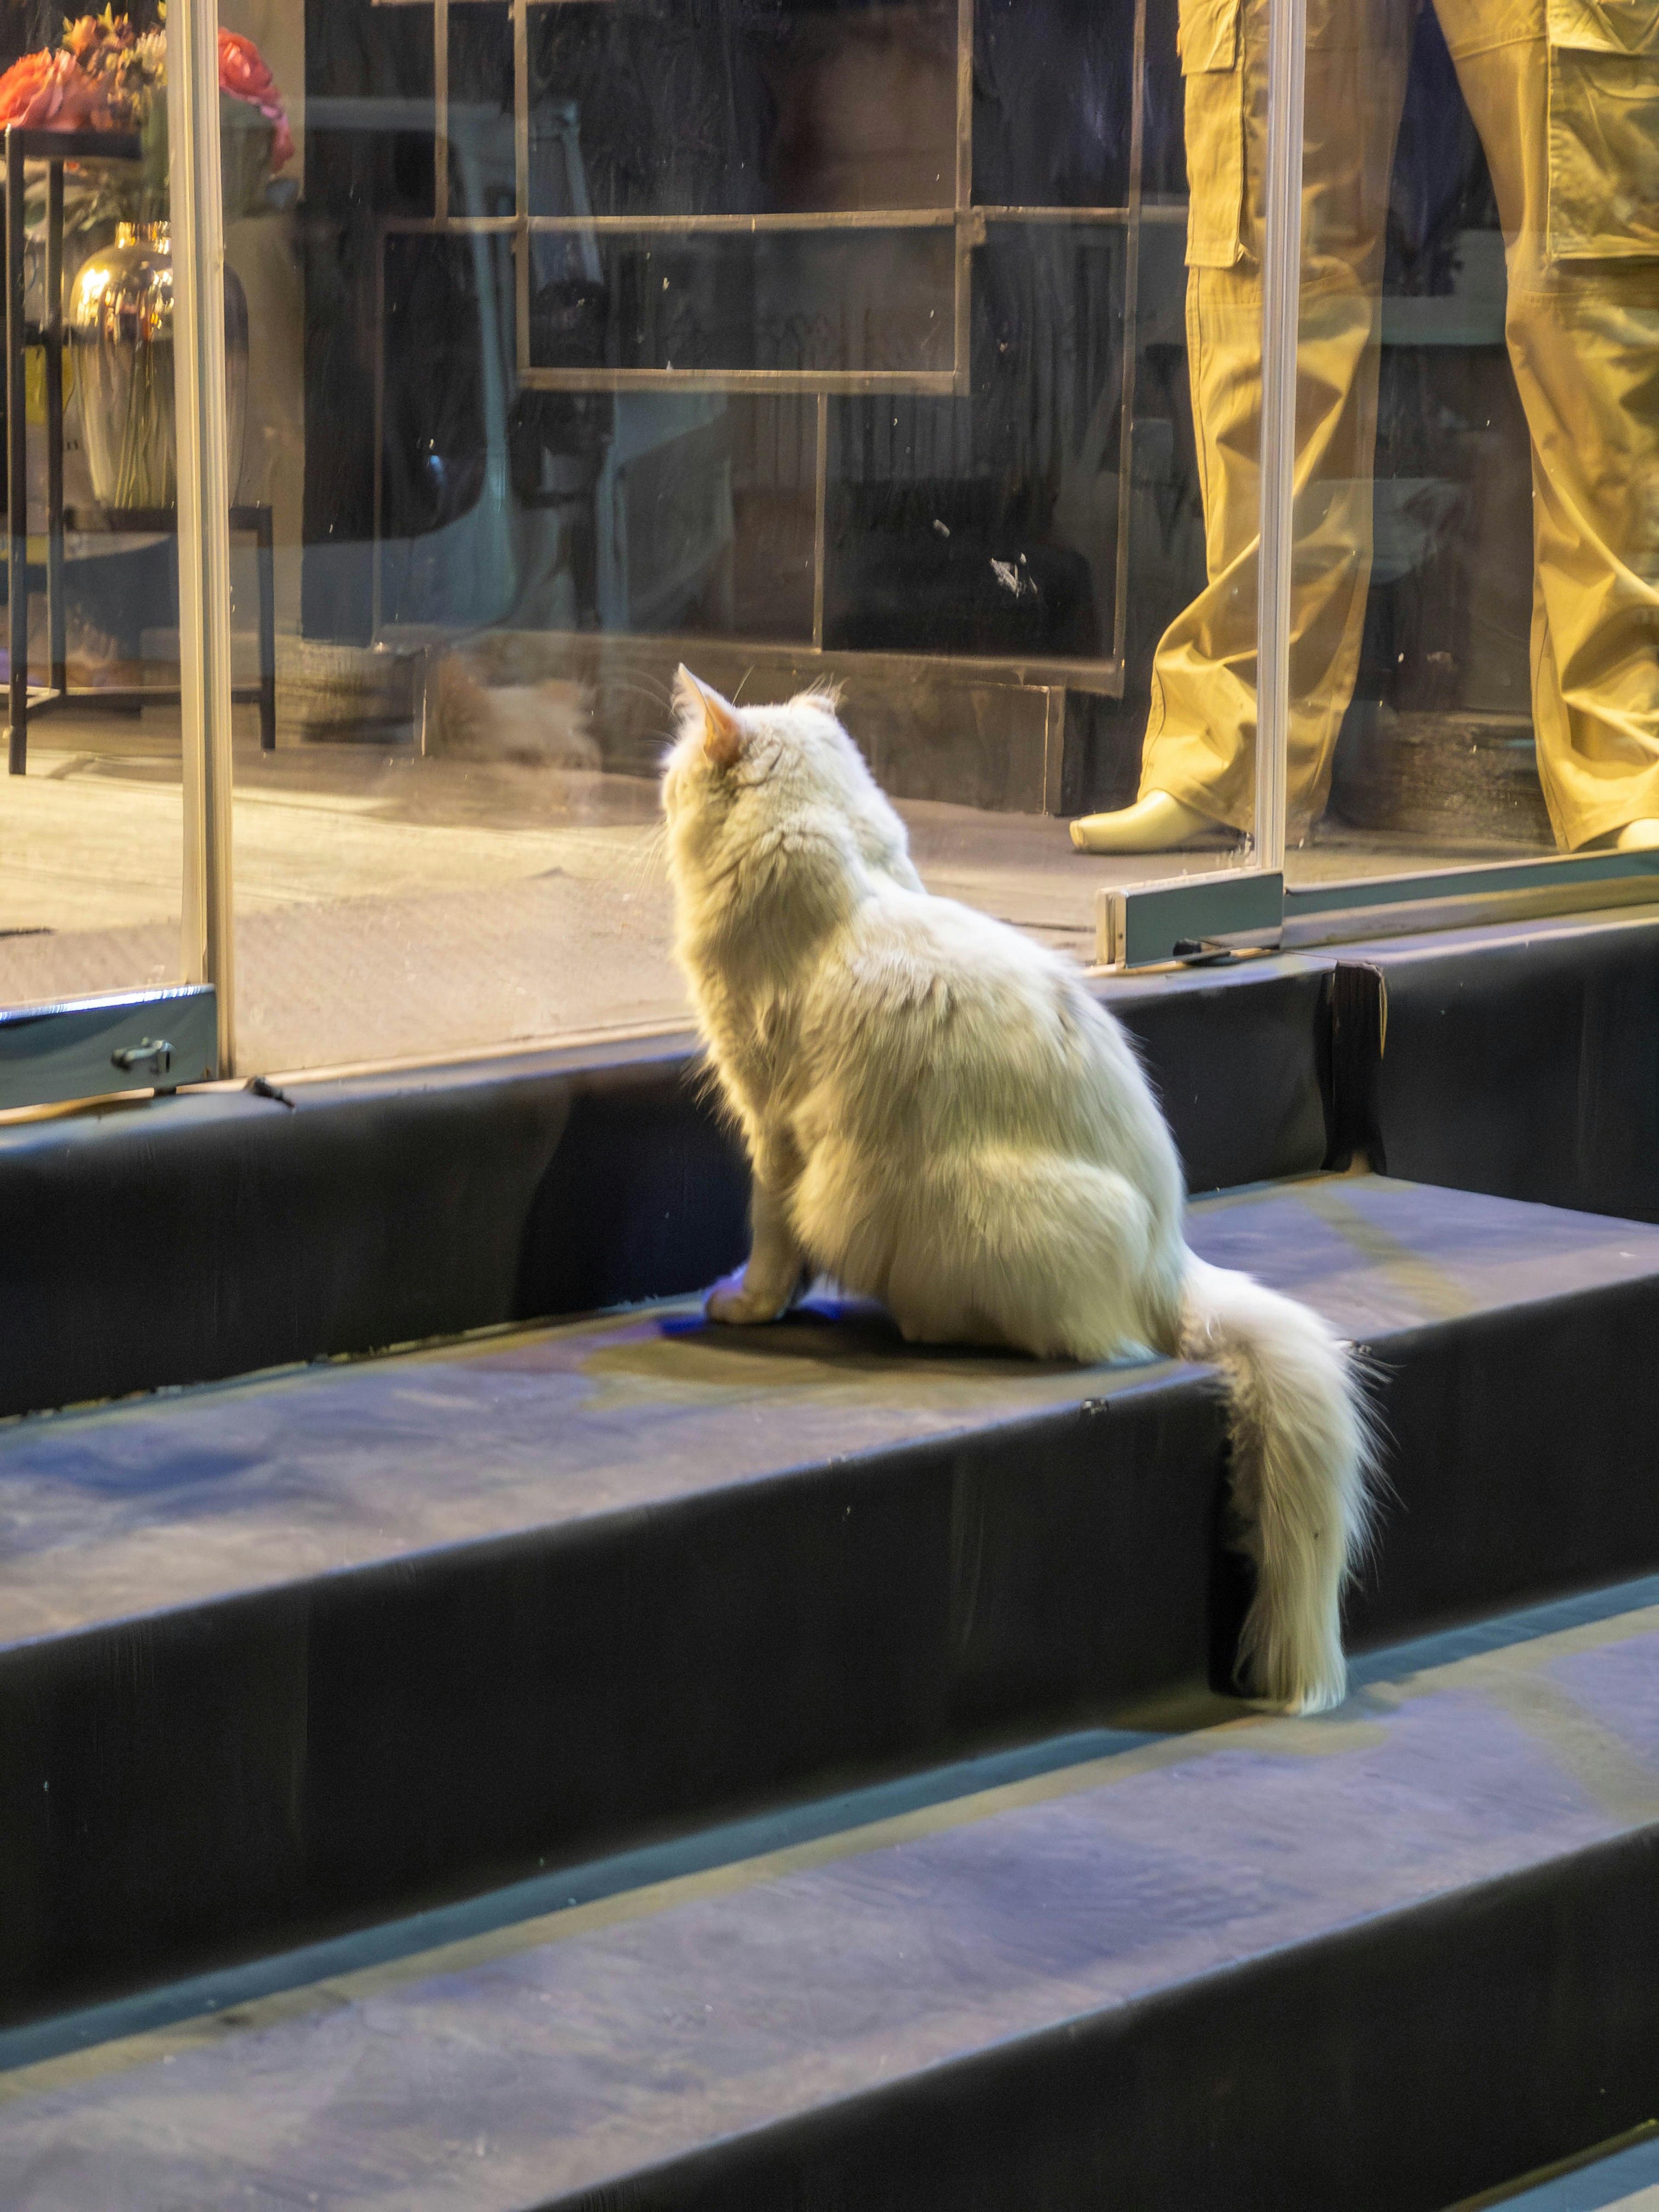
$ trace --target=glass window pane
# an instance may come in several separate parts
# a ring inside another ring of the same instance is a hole
[[[1127,205],[1133,173],[1133,40],[1125,37],[1126,13],[1085,0],[982,0],[975,11],[973,131],[974,198],[980,204],[1081,208]]]
[[[1304,185],[1310,219],[1304,259],[1300,369],[1304,419],[1321,423],[1298,511],[1297,741],[1291,805],[1305,840],[1292,873],[1364,876],[1504,854],[1537,854],[1658,836],[1659,766],[1659,560],[1652,487],[1659,478],[1659,234],[1649,225],[1659,131],[1659,47],[1651,21],[1608,30],[1601,11],[1522,8],[1495,42],[1484,12],[1455,0],[1414,11],[1385,0],[1310,9]]]
[[[532,246],[537,288],[531,301],[530,366],[583,374],[602,368],[700,371],[936,372],[949,376],[953,366],[955,246],[950,228],[774,231],[749,234],[537,233]]]
[[[830,410],[824,617],[825,647],[991,657],[1105,659],[1114,652],[1119,475],[1104,465],[1121,421],[1125,231],[1121,226],[998,224],[972,259],[972,391],[963,399],[881,394],[836,401]],[[1050,349],[1048,388],[1033,406],[1030,334],[1041,331]]]
[[[957,13],[954,0],[908,0],[866,7],[804,8],[784,0],[567,0],[528,10],[532,214],[590,211],[598,216],[951,208],[955,203]]]
[[[512,19],[507,0],[465,0],[449,12],[447,29],[447,123],[448,207],[453,215],[514,216],[517,210]]]
[[[24,171],[24,311],[30,337],[21,360],[26,467],[11,481],[9,435],[0,439],[0,471],[18,562],[0,561],[0,650],[19,713],[9,714],[11,774],[0,787],[0,1005],[183,981],[180,920],[184,837],[171,404],[170,254],[164,181],[156,196],[112,136],[104,157],[67,165],[46,132]],[[60,14],[12,9],[0,26],[0,69],[58,46],[64,27]],[[0,377],[0,416],[9,416],[8,380]]]
[[[1208,260],[1185,266],[1188,123],[1203,230],[1238,193],[1243,70],[1182,74],[1174,0],[884,0],[859,7],[763,0],[222,0],[222,23],[253,39],[276,76],[297,153],[228,236],[251,315],[244,500],[270,509],[275,537],[276,747],[244,739],[237,760],[235,869],[243,1056],[250,1068],[335,1064],[684,1018],[658,837],[656,783],[678,661],[744,703],[780,700],[826,677],[843,686],[843,718],[907,820],[927,879],[1091,959],[1098,887],[1248,862],[1255,729],[1233,671],[1254,654],[1253,480],[1209,507],[1191,399],[1188,286],[1224,283]],[[1233,689],[1224,789],[1202,784],[1209,725],[1193,717],[1198,630]],[[1066,817],[1121,814],[1146,788],[1154,819],[1093,825],[1104,853],[1075,849]],[[258,594],[240,583],[237,623],[251,651]],[[1254,330],[1260,309],[1246,283],[1229,311]]]

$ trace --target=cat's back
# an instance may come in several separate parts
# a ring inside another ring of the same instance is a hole
[[[1163,1125],[1131,1047],[1117,1025],[1088,992],[1074,966],[1010,927],[951,901],[893,886],[860,908],[823,961],[803,1015],[801,1047],[844,1124],[868,1121],[876,1133],[903,1121],[937,1143],[994,1135],[1094,1155],[1159,1144]]]

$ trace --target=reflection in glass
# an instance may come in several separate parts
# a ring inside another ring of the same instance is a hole
[[[1113,651],[1119,495],[1124,238],[1121,229],[1053,226],[1031,232],[999,226],[974,260],[973,387],[969,399],[901,397],[838,401],[832,410],[824,637],[826,647],[1092,660]]]
[[[954,0],[910,0],[858,9],[803,9],[780,0],[568,0],[531,12],[529,34],[532,215],[564,211],[539,196],[540,148],[564,128],[561,111],[574,112],[590,207],[598,216],[740,214],[951,208],[955,202],[957,10]]]
[[[535,368],[707,371],[951,372],[953,344],[954,250],[949,228],[927,228],[745,234],[655,233],[646,238],[606,230],[592,251],[592,270],[563,268],[552,276],[552,299],[539,287],[531,303],[531,363]],[[538,233],[538,275],[553,261],[565,234]],[[575,283],[588,289],[580,320],[571,312]]]
[[[1055,816],[1116,797],[1135,769],[1157,635],[1202,578],[1202,526],[1187,372],[1181,100],[1172,0],[567,0],[514,9],[507,0],[234,0],[299,50],[305,186],[284,297],[273,268],[251,286],[251,431],[288,513],[276,753],[238,756],[236,873],[245,1042],[255,1064],[355,1060],[680,1017],[655,837],[655,781],[678,661],[749,702],[831,679],[879,778],[906,811],[927,880],[1089,957],[1094,890],[1114,866],[1079,863]],[[278,356],[291,365],[284,428],[274,437]],[[1229,865],[1225,840],[1190,866]]]

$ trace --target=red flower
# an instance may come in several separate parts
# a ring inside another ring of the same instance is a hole
[[[270,163],[274,171],[281,168],[292,156],[295,149],[281,96],[273,76],[251,40],[222,27],[218,33],[219,76],[221,93],[257,107],[263,117],[275,126]]]
[[[102,88],[86,76],[70,53],[41,52],[23,57],[0,77],[0,129],[9,125],[66,131],[106,127],[107,105]]]

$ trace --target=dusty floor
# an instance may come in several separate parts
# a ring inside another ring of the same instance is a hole
[[[239,709],[234,806],[238,1058],[241,1073],[352,1063],[678,1020],[684,996],[668,957],[668,897],[656,841],[655,788],[639,779],[437,759],[359,745],[286,745],[263,756],[252,710]],[[177,709],[148,708],[141,718],[65,716],[33,726],[27,777],[0,786],[0,1005],[170,981],[177,976],[182,817]],[[1074,854],[1061,822],[921,801],[903,804],[919,866],[932,890],[975,904],[1087,961],[1093,957],[1094,894],[1100,885],[1224,867],[1226,850],[1109,862]],[[1293,879],[1383,873],[1477,854],[1345,834],[1322,837],[1291,860]]]

